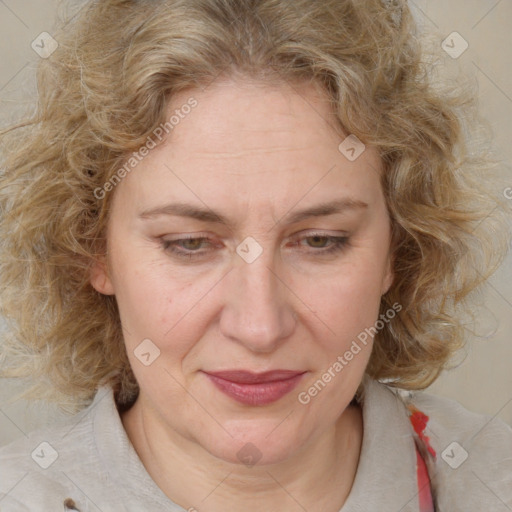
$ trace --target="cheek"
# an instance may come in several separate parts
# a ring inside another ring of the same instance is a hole
[[[307,295],[314,302],[315,310],[319,312],[323,312],[338,323],[349,320],[359,323],[378,314],[381,296],[382,276],[381,271],[361,263],[356,265],[349,265],[342,267],[333,275],[317,282],[315,286],[310,288]]]
[[[193,278],[180,276],[167,265],[148,256],[147,252],[141,252],[138,256],[135,252],[129,256],[119,253],[111,259],[114,270],[114,284],[127,350],[132,353],[143,339],[150,339],[161,351],[161,362],[166,361],[169,367],[176,365],[192,350],[204,327],[204,322],[208,315],[208,300],[204,300],[212,286],[211,278],[201,277]]]
[[[113,250],[111,254],[111,266],[113,270],[113,281],[116,299],[118,305],[123,326],[128,333],[132,333],[138,337],[146,337],[157,336],[160,330],[165,329],[170,320],[169,313],[180,303],[175,298],[183,296],[183,290],[174,285],[163,273],[163,267],[147,260],[143,253],[139,254],[135,250],[126,252]]]
[[[316,316],[310,325],[316,332],[315,339],[317,344],[323,339],[324,350],[328,353],[330,358],[343,352],[351,346],[352,341],[364,339],[370,345],[372,340],[369,334],[378,318],[381,301],[381,284],[382,272],[374,266],[365,263],[366,259],[360,258],[359,263],[342,266],[335,276],[326,277],[319,281],[313,286],[305,286],[301,292],[303,296],[308,297],[307,303]],[[330,334],[321,336],[320,333],[326,333],[326,325]]]

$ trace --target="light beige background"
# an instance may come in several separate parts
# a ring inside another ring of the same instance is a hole
[[[504,163],[504,169],[512,188],[512,121],[512,3],[508,0],[416,0],[410,3],[421,26],[436,33],[439,43],[439,50],[448,69],[460,65],[472,77],[478,79],[481,110],[493,126],[495,150]],[[430,392],[456,399],[466,407],[477,412],[498,416],[512,425],[512,258],[509,258],[492,280],[486,298],[486,309],[480,316],[478,332],[489,336],[487,340],[475,340],[469,349],[465,361],[456,369],[444,375],[430,388]],[[51,34],[58,0],[0,0],[0,124],[5,125],[23,109],[30,107],[34,92],[34,70],[38,57],[31,48],[32,41],[45,31]],[[28,408],[22,402],[7,406],[3,405],[14,389],[11,382],[0,381],[0,446],[39,426],[58,420],[59,416],[54,409],[39,405]],[[468,50],[455,61],[440,49],[441,41],[455,30],[470,44]]]

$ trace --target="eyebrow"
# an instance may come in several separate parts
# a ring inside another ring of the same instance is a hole
[[[220,224],[231,226],[232,224],[225,216],[208,208],[199,207],[185,203],[178,202],[156,207],[151,209],[145,210],[139,214],[139,218],[144,219],[149,219],[163,215],[186,217],[205,222]],[[285,217],[279,220],[278,223],[283,222],[293,224],[314,217],[320,217],[343,213],[349,210],[359,210],[368,208],[368,204],[358,199],[352,198],[343,198],[319,204],[308,208],[288,213]]]

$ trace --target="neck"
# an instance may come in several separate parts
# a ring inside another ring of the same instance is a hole
[[[287,459],[275,464],[248,466],[227,462],[213,456],[196,443],[167,428],[147,413],[145,405],[140,399],[121,416],[124,427],[138,455],[152,479],[171,500],[187,510],[218,512],[229,510],[243,510],[248,512],[263,510],[280,510],[284,512],[338,512],[345,502],[354,481],[362,442],[362,412],[358,405],[349,405],[335,425],[322,433]]]

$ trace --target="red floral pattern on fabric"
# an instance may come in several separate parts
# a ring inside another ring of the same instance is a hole
[[[428,423],[429,417],[425,414],[412,405],[410,404],[407,406],[411,414],[410,414],[409,418],[414,429],[419,438],[423,443],[428,451],[432,456],[432,457],[436,458],[436,453],[430,444],[430,438],[426,435],[424,431]]]
[[[407,404],[407,408],[409,413],[409,418],[413,428],[417,436],[416,456],[417,460],[417,479],[419,507],[420,512],[435,512],[433,497],[427,466],[421,453],[432,456],[435,461],[436,457],[436,452],[430,444],[430,438],[426,435],[425,431],[430,417],[411,404]]]

